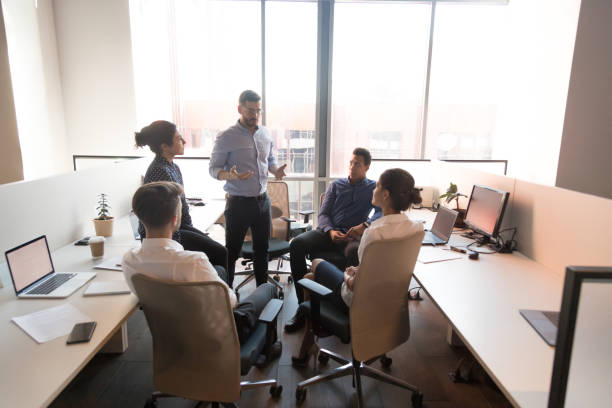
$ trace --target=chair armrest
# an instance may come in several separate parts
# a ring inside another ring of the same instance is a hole
[[[283,301],[279,299],[271,299],[266,305],[262,311],[260,315],[258,320],[267,324],[271,323],[275,320],[283,305]]]
[[[306,210],[304,211],[299,211],[299,214],[303,216],[303,222],[306,224],[308,224],[310,215],[314,214],[314,211],[312,210]]]
[[[328,288],[310,279],[303,278],[305,279],[299,279],[298,283],[303,287],[308,290],[312,293],[324,298],[332,294],[332,291]]]
[[[296,220],[283,216],[281,216],[280,219],[288,223],[289,224],[293,222],[296,222]]]

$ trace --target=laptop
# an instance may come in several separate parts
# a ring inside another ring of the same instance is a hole
[[[135,240],[141,240],[141,237],[139,231],[139,220],[138,218],[133,211],[130,211],[129,218],[131,227],[133,234]]]
[[[44,235],[5,252],[8,267],[13,283],[17,297],[22,298],[66,298],[95,276],[96,272],[66,273],[56,273],[54,269],[46,237]]]
[[[560,312],[556,311],[548,311],[534,310],[520,309],[520,313],[536,331],[549,346],[556,346],[556,342]]]
[[[458,213],[457,211],[440,206],[432,228],[426,231],[423,240],[423,245],[439,245],[446,244],[451,236]]]

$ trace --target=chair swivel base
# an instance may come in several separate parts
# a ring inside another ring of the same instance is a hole
[[[413,392],[411,399],[413,407],[422,407],[423,395],[418,388],[406,382],[381,371],[371,367],[365,363],[355,360],[349,361],[337,354],[325,349],[319,349],[318,359],[320,363],[325,364],[329,358],[333,359],[343,365],[323,374],[321,374],[298,383],[296,390],[296,401],[299,405],[306,399],[306,387],[319,383],[342,377],[351,375],[354,379],[354,385],[357,389],[358,405],[363,407],[361,380],[361,376],[365,376],[393,385],[409,390]],[[294,359],[294,363],[302,363],[301,359]],[[308,354],[304,359],[308,361]],[[367,362],[371,362],[377,359],[372,359]],[[382,365],[386,365],[384,361]]]
[[[278,398],[282,393],[283,387],[274,379],[266,379],[268,380],[254,381],[253,382],[247,381],[243,381],[240,383],[241,391],[246,390],[267,386],[271,386],[269,392],[273,398]],[[155,391],[145,403],[145,408],[153,408],[157,407],[157,399],[161,398],[176,397],[175,395],[168,394],[163,392]],[[217,407],[220,405],[226,408],[235,408],[239,407],[235,403],[229,402],[224,402],[200,401],[195,407],[205,407],[212,403],[212,407]]]

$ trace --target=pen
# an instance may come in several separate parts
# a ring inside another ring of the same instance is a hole
[[[453,251],[462,253],[466,253],[466,250],[464,249],[453,246],[450,246],[450,249]]]

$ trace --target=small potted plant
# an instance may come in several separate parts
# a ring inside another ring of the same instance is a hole
[[[466,209],[459,209],[459,197],[467,197],[466,195],[459,193],[457,185],[451,182],[450,185],[446,191],[446,193],[439,196],[440,199],[444,198],[447,205],[454,199],[456,203],[456,210],[459,214],[458,215],[455,223],[455,227],[465,227],[464,220],[466,213]]]
[[[109,208],[111,208],[108,202],[106,194],[102,193],[98,196],[98,205],[96,209],[98,213],[98,217],[93,220],[97,236],[101,236],[108,237],[112,235],[113,229],[113,225],[114,217],[110,216]]]

